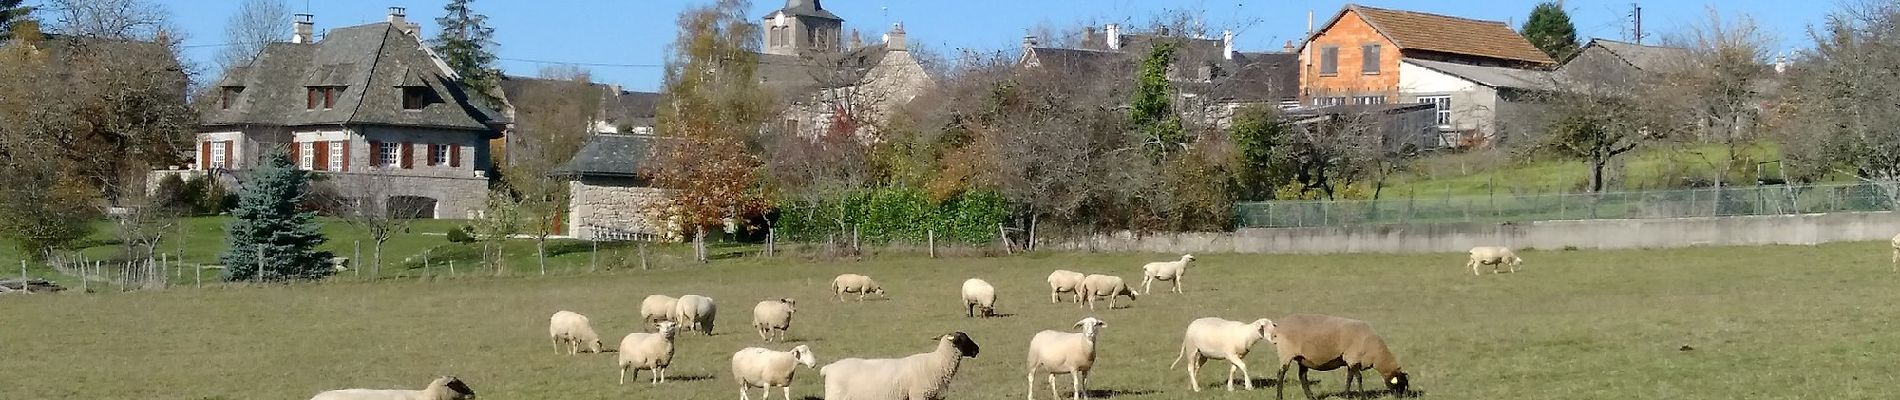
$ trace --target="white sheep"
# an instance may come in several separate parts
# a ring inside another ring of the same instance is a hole
[[[987,318],[995,315],[996,296],[994,287],[981,279],[972,278],[963,282],[961,294],[967,313],[967,317],[977,317],[980,310],[981,316]]]
[[[1480,265],[1493,265],[1493,274],[1498,273],[1501,266],[1508,265],[1509,271],[1514,273],[1522,261],[1510,248],[1494,246],[1479,246],[1471,249],[1469,253],[1470,257],[1467,266],[1472,268],[1474,275],[1480,275]]]
[[[708,336],[712,335],[716,313],[716,306],[713,299],[705,296],[695,295],[680,296],[675,305],[675,310],[672,316],[672,321],[678,323],[681,329],[691,332],[696,332]]]
[[[1251,376],[1244,361],[1253,344],[1270,335],[1274,326],[1273,320],[1259,319],[1250,324],[1213,317],[1195,319],[1188,325],[1176,360],[1169,367],[1174,369],[1185,357],[1187,362],[1191,388],[1197,392],[1201,390],[1198,380],[1198,373],[1202,365],[1209,359],[1220,359],[1228,361],[1230,366],[1226,389],[1232,391],[1235,372],[1240,372],[1246,390],[1253,390]]]
[[[476,397],[474,391],[458,378],[451,376],[443,376],[432,381],[425,389],[418,390],[349,389],[328,391],[317,394],[310,400],[455,400],[472,399]]]
[[[1082,298],[1082,293],[1077,289],[1086,275],[1077,272],[1066,270],[1056,270],[1049,275],[1048,280],[1051,290],[1050,298],[1052,304],[1059,303],[1058,294],[1066,292],[1072,293],[1074,302],[1081,302]],[[1897,254],[1900,254],[1900,250],[1897,250]]]
[[[1096,358],[1096,338],[1107,323],[1093,317],[1086,317],[1074,325],[1082,331],[1078,333],[1044,330],[1034,335],[1029,345],[1027,366],[1028,400],[1034,400],[1035,385],[1034,381],[1038,372],[1047,372],[1047,379],[1053,398],[1061,399],[1054,379],[1057,374],[1069,374],[1072,379],[1072,386],[1075,400],[1080,400],[1086,397],[1085,384]]]
[[[749,400],[747,390],[752,387],[761,387],[761,399],[769,399],[769,389],[773,387],[782,387],[785,400],[790,400],[789,389],[797,366],[803,364],[807,369],[815,367],[815,356],[807,345],[799,345],[788,351],[777,351],[756,347],[745,348],[735,353],[732,358],[731,365],[733,377],[738,382],[742,400]]]
[[[633,371],[636,378],[639,370],[651,370],[655,374],[650,384],[657,384],[665,381],[665,371],[670,364],[675,350],[674,341],[676,335],[678,324],[670,321],[663,321],[656,324],[657,333],[630,333],[619,343],[617,363],[620,369],[620,384],[624,385],[629,370]]]
[[[672,316],[675,310],[677,299],[670,296],[656,294],[648,296],[644,299],[641,305],[641,311],[646,327],[652,327],[659,322],[668,321],[673,321]]]
[[[836,361],[820,369],[820,373],[825,377],[825,400],[939,400],[944,398],[950,381],[956,373],[963,358],[975,358],[979,352],[979,346],[964,332],[954,332],[936,337],[937,345],[934,351],[896,359],[871,359],[847,358]]]
[[[796,311],[795,300],[791,298],[763,301],[755,305],[752,323],[763,340],[768,342],[772,340],[772,333],[777,333],[780,341],[784,341],[785,335],[789,328],[793,315]]]
[[[1360,390],[1364,391],[1363,370],[1370,369],[1378,371],[1387,387],[1395,397],[1404,397],[1409,385],[1409,378],[1385,342],[1367,322],[1339,317],[1307,314],[1284,317],[1274,326],[1271,339],[1280,358],[1279,382],[1286,382],[1286,373],[1290,366],[1298,365],[1298,378],[1303,391],[1309,399],[1314,399],[1307,376],[1307,370],[1328,371],[1344,367],[1347,373],[1346,392],[1352,392],[1353,383],[1357,380]],[[1285,384],[1280,384],[1275,397],[1283,397]]]
[[[601,341],[596,333],[592,328],[588,318],[581,314],[564,310],[556,312],[550,319],[549,333],[557,355],[563,343],[568,346],[569,354],[578,354],[583,348],[592,353],[599,353],[602,349]]]
[[[1099,298],[1107,298],[1109,310],[1115,309],[1116,298],[1120,296],[1126,296],[1132,301],[1136,300],[1137,293],[1127,286],[1122,278],[1115,276],[1092,274],[1085,277],[1078,289],[1086,300],[1087,306],[1090,310],[1095,310],[1095,301]]]
[[[878,283],[867,276],[855,274],[842,274],[833,279],[831,286],[837,297],[838,301],[843,302],[845,293],[856,293],[858,301],[863,301],[866,294],[875,293],[884,296],[885,292]]]
[[[1156,280],[1172,282],[1173,286],[1171,291],[1175,293],[1183,293],[1181,286],[1183,276],[1190,263],[1195,260],[1194,255],[1183,255],[1178,261],[1152,262],[1145,264],[1142,268],[1144,276],[1143,283],[1143,292],[1152,294],[1151,283]]]

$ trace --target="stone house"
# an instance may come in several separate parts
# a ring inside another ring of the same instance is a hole
[[[760,63],[757,72],[761,85],[780,99],[783,111],[769,129],[809,136],[824,132],[842,116],[854,121],[859,136],[874,139],[878,125],[898,107],[905,105],[935,85],[935,81],[916,57],[910,53],[906,34],[901,23],[895,24],[874,44],[865,44],[857,32],[851,32],[847,43],[842,18],[823,8],[819,0],[787,0],[783,8],[770,12],[762,18],[763,52],[757,54]]]
[[[1233,48],[1234,35],[1230,30],[1217,39],[1182,36],[1163,31],[1148,33],[1125,33],[1118,24],[1107,24],[1100,32],[1089,26],[1075,42],[1077,48],[1042,47],[1035,36],[1025,37],[1018,67],[1046,69],[1060,76],[1081,77],[1085,79],[1132,79],[1142,59],[1159,43],[1169,43],[1175,46],[1174,60],[1167,75],[1170,82],[1180,90],[1176,99],[1177,108],[1200,111],[1186,114],[1202,116],[1201,123],[1225,127],[1230,121],[1235,111],[1245,106],[1266,106],[1286,109],[1297,105],[1297,57],[1291,52],[1242,52]]]
[[[1300,63],[1300,93],[1303,103],[1313,106],[1349,104],[1382,104],[1390,102],[1422,102],[1434,104],[1447,118],[1440,131],[1456,139],[1444,141],[1448,144],[1483,144],[1494,136],[1499,107],[1481,104],[1461,104],[1463,99],[1478,103],[1495,103],[1474,92],[1496,91],[1493,85],[1482,91],[1455,81],[1486,80],[1458,74],[1465,73],[1504,76],[1518,75],[1502,69],[1548,70],[1557,63],[1504,23],[1417,12],[1348,5],[1319,27],[1298,48]],[[1468,111],[1488,107],[1488,112]]]
[[[387,21],[332,29],[318,41],[310,14],[297,14],[290,43],[270,43],[247,64],[230,68],[213,84],[212,100],[199,103],[201,123],[193,172],[237,180],[271,148],[285,148],[299,168],[317,172],[337,184],[338,195],[407,218],[472,218],[483,210],[492,168],[488,141],[499,138],[508,126],[505,117],[456,83],[458,78],[420,39],[416,25],[406,21],[403,8],[390,8]]]
[[[589,82],[585,90],[598,97],[595,102],[596,108],[589,117],[587,134],[638,134],[649,135],[653,133],[658,93],[630,91],[624,90],[618,85]],[[515,123],[496,151],[502,155],[504,165],[510,165],[508,149],[536,145],[540,132],[533,132],[533,116],[521,115],[517,107],[524,101],[534,101],[530,92],[561,93],[574,89],[573,82],[518,76],[504,76],[499,86],[501,90],[508,119]]]
[[[666,190],[652,187],[649,181],[639,173],[650,153],[654,141],[662,139],[650,135],[630,134],[598,134],[592,136],[574,158],[552,173],[569,181],[569,202],[565,231],[576,238],[584,240],[678,240],[676,226],[658,221],[651,207],[667,195]]]

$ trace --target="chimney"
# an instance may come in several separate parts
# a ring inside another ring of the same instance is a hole
[[[906,35],[901,22],[899,23],[894,23],[892,29],[884,35],[883,39],[887,50],[893,51],[902,50],[906,50]]]
[[[386,21],[391,24],[399,30],[410,35],[416,35],[419,30],[419,25],[406,20],[406,8],[402,7],[389,7]]]
[[[293,32],[292,43],[303,44],[313,43],[313,14],[295,14],[293,17]]]
[[[1284,45],[1283,52],[1288,53],[1292,53],[1297,49],[1294,45],[1292,40],[1287,40]]]
[[[1113,50],[1119,50],[1121,47],[1121,39],[1120,28],[1118,24],[1107,24],[1105,27],[1106,40],[1108,49]]]
[[[1163,26],[1158,29],[1159,36],[1168,36],[1172,33],[1169,27]]]
[[[1785,55],[1777,55],[1775,62],[1773,66],[1773,70],[1777,73],[1783,73],[1787,68],[1787,59]]]
[[[1228,60],[1232,60],[1235,52],[1234,47],[1234,33],[1230,30],[1224,30],[1222,40],[1224,48],[1223,53],[1224,58]]]
[[[1023,47],[1025,52],[1029,51],[1033,48],[1037,46],[1037,37],[1033,35],[1025,35],[1023,39]]]
[[[851,32],[850,40],[848,44],[848,49],[853,49],[853,50],[864,47],[864,43],[858,30],[854,29]],[[886,35],[887,39],[888,35]]]

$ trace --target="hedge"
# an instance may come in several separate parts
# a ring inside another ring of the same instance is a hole
[[[836,198],[815,202],[787,201],[778,206],[778,218],[773,222],[780,239],[796,242],[818,242],[833,234],[849,235],[852,226],[857,226],[860,241],[866,243],[910,242],[921,243],[927,240],[928,232],[935,230],[938,242],[979,244],[993,242],[998,238],[997,225],[1008,219],[1008,202],[996,192],[967,192],[939,203],[933,202],[921,191],[908,188],[887,188],[855,191]],[[845,225],[841,228],[837,222],[841,214]]]

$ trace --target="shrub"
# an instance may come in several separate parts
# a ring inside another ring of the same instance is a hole
[[[455,243],[472,243],[476,241],[472,232],[472,227],[465,226],[452,227],[447,230],[446,234],[448,242]]]
[[[885,188],[850,192],[835,198],[814,202],[786,202],[779,205],[775,225],[779,236],[792,242],[815,242],[833,234],[848,235],[852,226],[857,226],[861,242],[876,243],[899,241],[918,243],[925,242],[930,231],[935,230],[937,240],[943,242],[988,243],[996,240],[998,223],[1004,222],[1009,215],[1008,203],[1000,194],[988,191],[963,193],[940,202],[933,202],[921,190],[910,188]],[[845,226],[838,226],[841,219]]]

